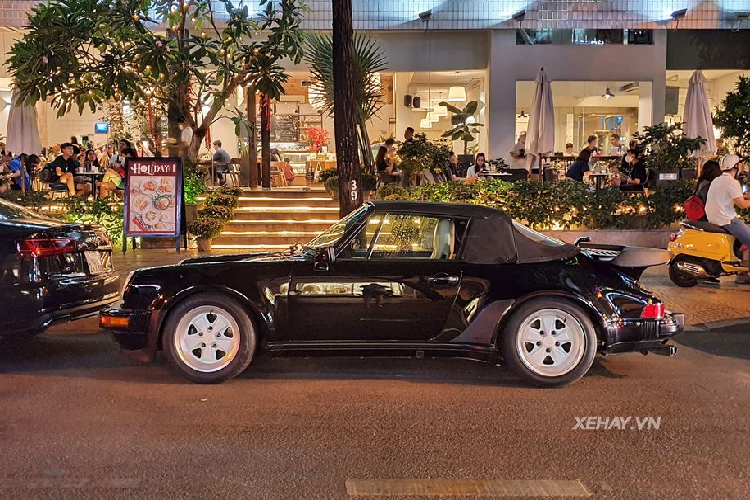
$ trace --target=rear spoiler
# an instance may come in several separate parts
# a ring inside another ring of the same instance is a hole
[[[636,279],[638,279],[647,268],[669,263],[671,256],[668,250],[655,248],[631,247],[619,245],[594,244],[586,242],[577,242],[577,246],[586,254],[595,260],[602,262],[607,262],[616,267],[626,274]]]

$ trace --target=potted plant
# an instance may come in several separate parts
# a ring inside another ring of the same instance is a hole
[[[198,252],[207,252],[211,250],[212,240],[221,233],[223,227],[223,223],[221,220],[206,216],[199,216],[188,224],[188,231],[197,238]]]
[[[685,137],[682,133],[682,124],[675,124],[671,125],[665,123],[644,127],[643,133],[636,133],[634,137],[639,143],[639,149],[646,154],[646,166],[652,170],[658,172],[659,182],[679,180],[681,169],[697,167],[697,160],[692,155],[693,151],[698,151],[706,141],[701,138],[692,139]]]
[[[469,153],[468,143],[476,140],[475,134],[480,132],[479,128],[485,125],[478,123],[474,115],[481,108],[478,101],[469,101],[464,108],[460,109],[444,101],[439,104],[448,108],[453,114],[451,121],[453,128],[443,133],[441,137],[449,138],[453,141],[461,139],[464,143],[464,154],[458,159],[462,163],[468,162],[473,163],[473,158]]]
[[[401,143],[398,153],[401,162],[398,167],[403,172],[402,177],[402,185],[405,187],[410,187],[413,174],[418,174],[432,166],[433,145],[427,140],[425,134],[414,134],[413,140]]]
[[[324,183],[324,188],[325,186],[326,191],[330,193],[334,201],[339,201],[339,187],[338,176],[331,176],[326,179]]]

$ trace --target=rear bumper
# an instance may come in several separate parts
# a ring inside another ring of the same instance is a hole
[[[616,341],[610,344],[603,349],[604,354],[614,354],[628,352],[652,352],[665,355],[674,355],[677,348],[667,343],[672,337],[684,331],[685,315],[681,313],[669,313],[661,320],[633,320],[613,328],[612,334]]]

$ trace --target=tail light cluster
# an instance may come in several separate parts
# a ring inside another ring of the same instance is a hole
[[[21,255],[25,257],[46,257],[67,254],[76,252],[77,248],[77,243],[75,239],[71,238],[29,238],[18,243],[18,250]]]
[[[646,304],[641,313],[641,319],[651,319],[658,320],[664,318],[666,313],[664,304],[661,303]]]

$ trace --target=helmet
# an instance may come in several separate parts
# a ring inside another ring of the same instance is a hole
[[[733,169],[737,167],[742,160],[738,155],[734,154],[727,154],[722,158],[721,163],[721,171],[728,171]]]

